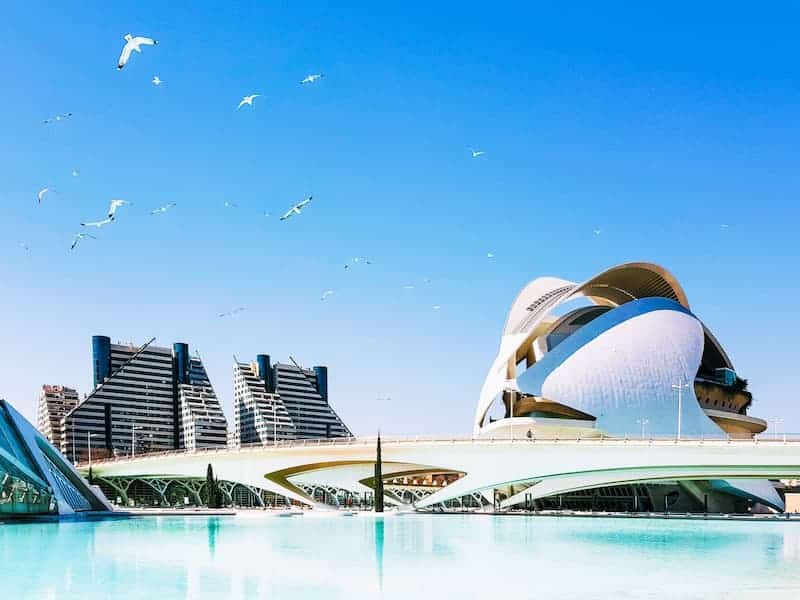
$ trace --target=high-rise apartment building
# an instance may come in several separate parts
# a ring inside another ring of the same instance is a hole
[[[78,405],[79,399],[77,390],[61,385],[43,385],[39,395],[37,422],[38,429],[54,447],[60,448],[61,435],[60,426],[62,418],[70,411]]]
[[[227,425],[223,412],[200,359],[190,356],[187,343],[175,343],[172,348],[153,346],[151,341],[139,348],[131,344],[112,344],[107,336],[94,336],[92,342],[94,390],[61,420],[61,451],[72,460],[86,460],[90,447],[95,456],[142,453],[152,451],[225,445]]]
[[[271,364],[270,356],[261,354],[253,363],[242,363],[237,361],[234,365],[234,425],[229,435],[229,443],[235,446],[252,443],[268,443],[275,440],[351,437],[351,432],[330,405],[328,395],[327,368],[320,366],[310,369],[279,363]]]

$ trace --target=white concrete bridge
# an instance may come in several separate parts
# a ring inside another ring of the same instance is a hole
[[[800,478],[800,438],[778,438],[746,440],[722,439],[639,439],[603,438],[581,439],[495,439],[456,437],[383,438],[383,476],[388,488],[427,488],[424,496],[417,494],[415,506],[423,508],[479,492],[490,498],[494,489],[505,489],[502,509],[530,500],[604,486],[667,481],[725,480],[744,490],[768,479]],[[285,442],[274,445],[145,454],[137,457],[95,461],[92,466],[95,478],[204,478],[209,463],[219,479],[257,488],[307,504],[317,504],[306,490],[319,486],[360,494],[372,491],[376,444],[375,437],[334,440]],[[760,497],[780,507],[780,497],[772,490],[773,498]]]

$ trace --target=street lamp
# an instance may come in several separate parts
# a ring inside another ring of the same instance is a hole
[[[92,450],[91,441],[92,437],[99,436],[99,434],[97,434],[87,431],[88,451],[88,458],[89,468],[91,468],[92,464]]]
[[[681,438],[681,424],[682,402],[682,392],[684,388],[689,388],[689,383],[684,383],[682,378],[680,378],[676,384],[672,384],[672,388],[677,390],[678,394],[677,422],[677,439],[680,440]]]
[[[143,429],[145,425],[139,425],[133,422],[132,426],[131,443],[131,458],[135,458],[135,433],[137,429]]]
[[[645,428],[648,423],[649,425],[649,420],[646,418],[641,418],[636,421],[637,424],[640,425],[641,429],[641,438],[644,439],[645,435]]]
[[[774,433],[776,440],[779,436],[780,430],[780,425],[784,424],[784,419],[783,419],[779,417],[775,417],[771,420],[775,428]]]

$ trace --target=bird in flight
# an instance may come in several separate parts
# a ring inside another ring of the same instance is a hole
[[[119,199],[112,199],[108,211],[108,218],[114,220],[117,209],[122,206],[131,204],[128,201]]]
[[[477,150],[472,148],[469,148],[470,152],[471,152],[472,158],[477,158],[485,154],[485,152],[481,150]]]
[[[260,94],[251,94],[253,95],[244,96],[238,105],[236,110],[239,110],[242,106],[247,105],[253,107],[253,102],[255,98],[260,97]]]
[[[238,204],[227,201],[224,202],[224,207],[229,208],[237,208],[238,206]]]
[[[162,84],[163,82],[156,74],[151,81],[154,86],[158,86]]]
[[[495,254],[491,252],[487,252],[487,258],[490,259],[494,258],[495,256]]]
[[[71,113],[67,113],[59,114],[53,117],[44,120],[43,123],[48,124],[61,121],[71,117],[73,113],[69,112]]]
[[[593,232],[595,236],[599,236],[602,232],[602,230],[598,228],[594,229],[593,228]]]
[[[721,224],[720,227],[722,229],[728,229],[729,227],[729,225],[727,224]]]
[[[316,74],[311,74],[305,77],[300,83],[303,84],[310,84],[315,82],[324,77],[324,74],[320,73]]]
[[[324,301],[329,297],[334,294],[334,291],[329,289],[324,291],[321,297],[321,300]]]
[[[441,306],[439,305],[433,305],[432,308],[432,310],[437,311],[441,309]]]
[[[42,201],[47,193],[51,191],[49,187],[45,187],[40,190],[37,194],[38,203],[41,204]]]
[[[72,172],[72,176],[74,177],[78,177],[80,173],[79,172],[77,169],[73,169]]]
[[[77,246],[80,241],[85,238],[97,239],[96,237],[86,233],[77,233],[74,238],[69,250],[73,251]]]
[[[245,310],[245,308],[243,307],[238,307],[234,309],[233,310],[221,313],[218,316],[221,318],[233,316]]]
[[[111,223],[116,219],[116,212],[119,207],[130,204],[128,201],[117,199],[113,199],[110,203],[106,219],[90,222],[82,222],[81,225],[85,227],[95,227],[99,228]]]
[[[290,219],[294,215],[300,215],[303,208],[311,202],[313,197],[309,196],[298,203],[294,205],[283,215],[280,218],[281,221]]]
[[[166,213],[169,209],[177,205],[176,204],[175,202],[170,202],[170,203],[155,209],[151,211],[150,212],[151,215],[154,215]]]
[[[362,264],[371,265],[372,263],[370,259],[363,257],[354,257],[352,260],[344,265],[344,269],[349,269],[351,265]]]
[[[20,242],[19,245],[21,248],[27,252],[31,251],[29,245],[25,242]]]
[[[126,34],[124,38],[126,42],[123,48],[118,61],[117,69],[120,70],[129,62],[132,52],[135,51],[141,54],[141,45],[152,46],[159,44],[157,40],[151,38],[139,36],[134,37],[130,34]]]

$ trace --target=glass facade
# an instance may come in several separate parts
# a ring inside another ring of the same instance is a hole
[[[110,374],[111,368],[111,341],[109,337],[96,335],[92,337],[93,372],[94,376],[94,386],[96,387],[103,383]]]

